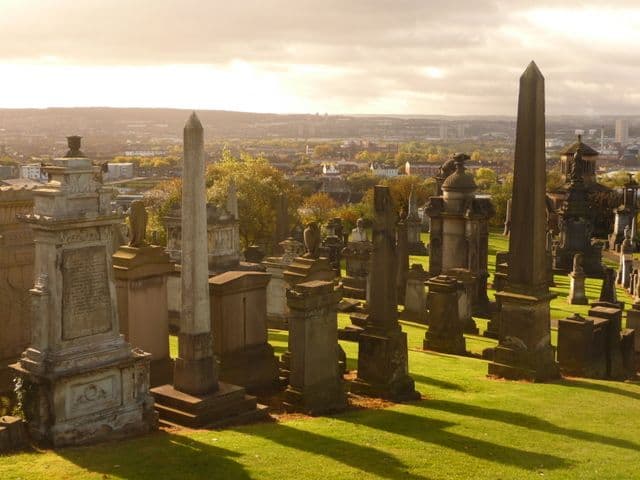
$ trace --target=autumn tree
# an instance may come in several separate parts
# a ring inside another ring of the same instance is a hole
[[[480,190],[487,190],[497,182],[497,175],[493,169],[482,167],[475,170],[475,181],[477,185]]]
[[[333,212],[338,206],[337,202],[325,192],[318,192],[304,199],[300,208],[299,209],[299,214],[301,219],[304,224],[311,222],[317,222],[320,226],[333,217]]]

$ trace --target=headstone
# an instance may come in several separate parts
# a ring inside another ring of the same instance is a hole
[[[558,320],[558,360],[561,372],[565,375],[593,378],[607,378],[606,332],[608,320],[595,317],[583,317],[576,313],[572,317]]]
[[[544,78],[532,61],[520,79],[520,88],[516,137],[512,215],[511,233],[509,239],[510,260],[505,290],[496,293],[501,308],[500,340],[493,353],[493,361],[489,365],[489,374],[499,377],[540,381],[559,377],[559,371],[550,337],[550,300],[555,296],[549,292],[547,274],[545,245],[546,227],[546,180]]]
[[[605,270],[605,275],[602,282],[601,290],[598,302],[591,303],[595,306],[611,306],[609,307],[624,309],[624,302],[619,302],[617,298],[616,283],[616,272],[612,267],[607,267]]]
[[[427,320],[427,313],[426,292],[425,283],[429,276],[424,270],[421,264],[413,264],[410,269],[407,277],[406,292],[405,296],[404,309],[402,313],[403,318],[411,320],[420,323],[425,324]]]
[[[209,272],[207,245],[207,220],[205,174],[204,138],[202,126],[194,111],[184,127],[184,145],[181,241],[181,279],[182,283],[181,328],[178,338],[178,356],[175,361],[174,383],[152,388],[161,419],[189,427],[224,424],[233,421],[245,421],[263,417],[266,410],[258,407],[255,397],[247,396],[244,387],[218,382],[218,370],[213,353],[213,341],[211,333],[211,317],[208,278]]]
[[[287,195],[283,193],[278,195],[275,206],[276,212],[275,216],[276,220],[276,225],[274,233],[274,243],[278,248],[289,236],[289,226],[288,203],[288,199]],[[283,251],[276,248],[276,252],[280,253]]]
[[[633,250],[634,250],[631,238],[630,229],[627,225],[624,231],[624,239],[620,247],[619,264],[617,283],[624,288],[628,288],[630,284],[630,278],[633,267]]]
[[[477,292],[476,288],[477,282],[476,276],[469,270],[460,268],[455,268],[447,271],[445,275],[455,278],[458,282],[458,312],[460,320],[463,326],[464,333],[474,334],[478,334],[479,330],[473,318],[473,306],[475,303],[475,296]]]
[[[29,445],[26,426],[24,420],[18,417],[12,416],[2,416],[0,419],[0,454],[1,454],[25,448]]]
[[[351,240],[345,247],[342,252],[342,256],[345,260],[346,275],[342,279],[345,297],[363,300],[367,299],[367,289],[372,247],[372,244],[368,240],[356,241]],[[366,234],[364,237],[355,237],[358,238],[366,238]]]
[[[426,281],[429,291],[427,299],[428,315],[428,321],[429,327],[425,335],[423,346],[425,350],[431,350],[444,353],[462,355],[466,354],[466,345],[463,333],[464,323],[460,317],[458,305],[459,289],[459,282],[453,277],[441,275]]]
[[[300,410],[315,415],[344,409],[347,403],[345,391],[339,366],[337,327],[337,312],[336,308],[341,296],[340,290],[335,287],[333,282],[319,281],[311,281],[298,284],[287,292],[287,302],[293,314],[291,318],[288,348],[290,355],[290,367],[289,384],[284,394],[284,405],[287,410]]]
[[[397,300],[397,256],[395,231],[397,216],[394,210],[388,187],[374,186],[374,195],[373,245],[370,278],[369,316],[364,331],[359,335],[358,368],[357,378],[352,382],[351,393],[392,399],[396,401],[415,399],[419,398],[419,393],[415,391],[413,379],[408,374],[408,363],[407,338],[398,323]]]
[[[113,227],[122,220],[112,212],[110,203],[113,192],[95,181],[92,162],[80,152],[79,137],[70,137],[67,157],[55,159],[45,168],[51,179],[47,184],[36,188],[33,214],[23,217],[33,228],[36,248],[35,283],[30,292],[32,303],[32,327],[31,345],[23,352],[21,360],[12,366],[18,375],[28,427],[32,438],[55,446],[83,444],[148,432],[156,428],[157,420],[149,390],[149,354],[132,348],[120,334],[113,269],[111,261]]]
[[[570,288],[569,295],[567,299],[568,303],[576,305],[588,305],[588,300],[585,293],[585,281],[586,277],[582,265],[582,261],[583,257],[581,253],[574,254],[573,269],[569,274],[570,282]]]
[[[267,333],[267,304],[266,293],[270,275],[262,272],[245,272],[237,271],[224,273],[209,279],[212,330],[214,341],[213,347],[215,356],[219,363],[219,377],[222,381],[245,387],[249,393],[262,393],[272,391],[279,386],[278,368],[273,349],[268,342]]]

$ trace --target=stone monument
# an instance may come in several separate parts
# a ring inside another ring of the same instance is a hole
[[[337,312],[336,308],[341,296],[340,290],[334,286],[334,282],[318,281],[299,283],[287,292],[287,301],[292,313],[288,343],[290,373],[288,386],[284,394],[284,405],[287,410],[300,410],[313,415],[344,409],[347,404],[345,391],[339,366],[337,327]]]
[[[273,349],[268,342],[267,327],[267,304],[266,293],[270,275],[266,273],[234,271],[224,273],[209,279],[209,285],[211,309],[211,320],[214,342],[213,347],[215,356],[219,364],[219,380],[245,387],[249,393],[261,393],[273,391],[279,386],[278,366]]]
[[[399,304],[404,304],[406,292],[406,287],[409,270],[409,255],[407,231],[407,221],[406,216],[401,210],[401,215],[396,227],[397,245],[396,251],[398,256],[397,265],[398,266],[397,273],[397,300]]]
[[[404,308],[402,314],[402,318],[425,324],[427,320],[427,307],[425,282],[428,280],[429,276],[424,270],[421,264],[413,264],[408,272],[405,297]]]
[[[395,227],[397,220],[388,187],[382,186],[374,186],[374,197],[373,245],[370,278],[369,316],[364,331],[359,335],[358,368],[357,377],[352,384],[351,389],[352,393],[391,399],[395,401],[410,400],[419,398],[419,393],[415,391],[413,379],[408,374],[408,363],[407,339],[398,322],[397,301],[397,260]]]
[[[490,199],[477,197],[475,193],[477,188],[473,175],[465,171],[464,163],[470,156],[458,152],[450,160],[455,167],[454,171],[444,180],[441,187],[442,195],[431,197],[427,205],[427,211],[431,221],[430,253],[429,272],[431,276],[446,274],[450,269],[459,268],[469,270],[476,278],[476,292],[473,299],[474,315],[488,317],[490,309],[487,293],[488,265],[488,222],[495,212]]]
[[[466,354],[466,345],[463,333],[464,324],[459,314],[458,301],[459,282],[453,277],[441,275],[426,281],[429,291],[427,299],[429,329],[425,334],[423,345],[424,350],[431,350],[444,353],[462,355]]]
[[[152,389],[160,415],[163,420],[191,427],[198,427],[259,418],[265,414],[264,410],[257,407],[256,399],[247,395],[244,388],[218,381],[218,371],[213,353],[213,341],[211,333],[211,318],[208,279],[209,275],[207,247],[207,223],[205,173],[204,138],[202,126],[194,111],[184,127],[184,148],[181,229],[182,298],[181,305],[181,328],[178,338],[178,356],[175,361],[174,385],[167,384]]]
[[[594,228],[594,210],[590,204],[588,196],[589,191],[583,180],[583,170],[588,167],[582,157],[582,152],[579,147],[573,161],[569,184],[564,202],[557,212],[558,218],[559,240],[553,244],[553,268],[557,271],[570,272],[575,254],[579,253],[582,255],[583,267],[585,274],[591,277],[602,277],[604,273],[604,268],[602,264],[602,257],[601,246],[596,242],[591,241]]]
[[[156,428],[157,420],[149,390],[149,354],[132,349],[120,334],[113,269],[111,260],[114,226],[122,220],[110,207],[112,191],[95,181],[93,164],[80,150],[80,136],[68,137],[69,151],[64,158],[57,158],[45,167],[50,179],[48,183],[35,189],[33,214],[23,217],[33,228],[36,248],[35,283],[30,292],[32,303],[32,328],[31,343],[13,367],[18,375],[23,397],[24,412],[32,439],[56,446],[84,444],[148,432]]]
[[[620,253],[619,256],[619,269],[617,275],[617,284],[625,288],[629,288],[630,282],[631,272],[633,268],[633,253],[634,249],[631,237],[631,230],[628,225],[624,230],[624,239],[619,248]]]
[[[9,186],[0,188],[0,324],[2,331],[0,335],[0,393],[13,390],[12,380],[13,372],[8,366],[16,362],[29,344],[31,336],[31,325],[28,320],[30,301],[29,289],[33,286],[34,258],[35,248],[32,231],[30,225],[19,220],[18,216],[27,215],[33,213],[34,193],[33,188],[20,188]]]
[[[571,304],[584,305],[588,304],[588,300],[585,294],[585,282],[586,276],[582,266],[582,261],[583,257],[581,253],[575,253],[573,261],[573,270],[569,273],[570,283],[570,289],[567,301]]]
[[[550,342],[550,300],[555,296],[549,292],[547,274],[545,245],[546,227],[546,193],[544,77],[532,61],[521,77],[517,121],[512,209],[513,215],[509,245],[510,258],[508,266],[508,274],[505,290],[495,293],[501,305],[500,336],[499,345],[493,350],[493,359],[488,368],[489,374],[499,377],[540,381],[559,377],[559,370],[555,358],[555,352]]]
[[[120,247],[112,257],[116,287],[120,331],[131,345],[151,354],[151,366],[150,385],[155,386],[172,382],[173,364],[169,352],[169,325],[167,295],[167,278],[174,270],[174,266],[163,247],[149,245],[146,240],[147,212],[142,201],[134,201],[131,205],[129,219],[131,238],[128,245]]]

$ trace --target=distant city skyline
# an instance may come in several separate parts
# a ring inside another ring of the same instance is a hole
[[[634,115],[640,113],[640,51],[633,47],[640,44],[640,8],[636,1],[618,0],[605,5],[593,1],[535,2],[526,1],[336,0],[315,1],[307,0],[241,0],[237,2],[194,0],[148,0],[142,1],[0,0],[0,75],[3,87],[0,97],[0,108],[109,106],[114,107],[159,107],[283,113],[435,115],[515,115],[518,77],[533,58],[546,78],[547,112],[552,115]]]

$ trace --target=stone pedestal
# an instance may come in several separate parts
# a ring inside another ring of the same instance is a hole
[[[459,290],[461,286],[455,278],[443,275],[428,280],[427,284],[429,291],[427,299],[429,329],[426,333],[423,345],[423,349],[452,354],[462,355],[466,354],[466,346],[463,334],[464,323],[459,314]]]
[[[353,298],[362,300],[366,300],[367,292],[368,275],[370,270],[370,261],[372,246],[370,242],[366,241],[361,241],[357,242],[349,242],[342,252],[342,255],[345,260],[346,268],[346,276],[342,278],[342,282],[344,291],[344,296],[348,298]]]
[[[427,309],[425,281],[429,278],[428,273],[423,270],[422,265],[418,264],[414,264],[409,271],[407,279],[407,283],[405,296],[404,309],[402,313],[403,318],[424,324],[427,324]]]
[[[580,305],[588,305],[588,300],[585,294],[585,277],[584,273],[574,272],[568,274],[570,281],[570,287],[569,296],[567,297],[567,301],[569,304]]]
[[[272,348],[268,341],[266,319],[266,289],[270,278],[269,274],[257,272],[227,272],[209,279],[212,328],[214,343],[214,353],[219,363],[219,379],[225,382],[245,387],[249,393],[268,392],[278,388],[279,380],[277,362]]]
[[[550,331],[549,326],[550,318],[549,303],[555,295],[550,293],[543,296],[536,296],[506,292],[497,292],[495,297],[499,299],[501,307],[499,324],[500,328],[499,337],[500,343],[493,351],[493,362],[489,364],[488,374],[510,379],[523,379],[533,381],[543,381],[559,377],[559,369],[555,359],[555,351],[550,342]]]
[[[0,454],[28,447],[28,439],[26,426],[23,420],[20,418],[12,416],[4,416],[0,418]]]
[[[601,318],[608,320],[606,335],[607,365],[607,376],[612,379],[622,380],[634,377],[636,369],[633,359],[633,345],[634,331],[628,328],[623,330],[622,325],[622,309],[604,306],[593,306],[588,312],[589,316]]]
[[[173,364],[169,352],[169,334],[167,296],[167,277],[174,269],[173,265],[162,247],[156,246],[135,247],[123,246],[113,255],[113,262],[121,332],[131,345],[151,354],[150,385],[155,386],[172,382]]]
[[[341,297],[341,291],[335,288],[333,282],[319,281],[312,281],[298,284],[287,292],[287,300],[292,313],[289,336],[290,368],[289,384],[284,395],[284,407],[289,410],[300,410],[313,415],[344,409],[347,403],[339,366],[336,307]]]
[[[570,318],[558,320],[558,362],[563,375],[593,378],[607,378],[606,334],[607,320],[595,317],[583,317],[576,314]]]
[[[147,432],[157,427],[157,416],[153,410],[153,400],[149,393],[149,354],[131,348],[120,334],[112,262],[112,238],[115,226],[120,224],[122,218],[112,212],[110,205],[112,192],[95,181],[95,173],[91,160],[84,158],[79,150],[79,137],[71,137],[67,157],[53,160],[46,169],[51,181],[35,190],[34,213],[24,218],[32,226],[36,245],[35,284],[30,291],[32,319],[31,343],[18,363],[12,366],[20,378],[26,420],[32,438],[56,446],[85,444],[103,440],[109,440]]]

